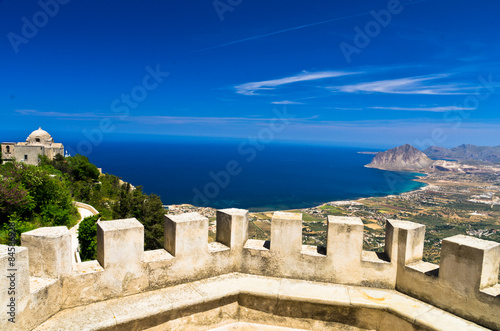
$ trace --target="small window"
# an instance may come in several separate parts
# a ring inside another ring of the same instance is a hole
[[[35,141],[39,143],[40,142],[40,138],[36,138]]]
[[[10,146],[6,146],[6,153],[10,153]]]
[[[28,155],[24,155],[24,160],[28,160]]]

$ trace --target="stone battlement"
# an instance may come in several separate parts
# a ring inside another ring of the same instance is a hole
[[[415,302],[432,307],[459,320],[464,319],[491,329],[500,329],[500,286],[497,281],[500,264],[500,244],[462,235],[444,239],[442,243],[441,265],[422,262],[426,226],[406,221],[390,220],[386,222],[385,253],[363,251],[363,224],[360,218],[328,216],[326,249],[302,244],[302,214],[276,212],[271,223],[270,241],[248,239],[248,211],[239,209],[225,209],[217,211],[216,242],[208,243],[208,219],[196,213],[177,215],[165,215],[165,234],[164,249],[144,252],[144,227],[135,219],[97,222],[97,260],[73,264],[71,253],[71,238],[66,227],[42,228],[21,234],[22,247],[15,247],[16,324],[9,323],[5,313],[0,322],[0,329],[51,330],[60,314],[98,306],[102,301],[130,296],[145,301],[149,292],[153,297],[159,291],[173,291],[181,286],[219,277],[245,277],[274,280],[287,279],[296,281],[296,296],[307,291],[308,287],[338,285],[351,289],[376,288],[414,301],[405,309],[409,311],[418,306]],[[256,308],[241,296],[252,294],[241,285],[229,294],[240,306]],[[358,319],[347,318],[338,322],[364,328],[385,329],[379,324],[370,324],[370,318]],[[417,329],[432,329],[432,324],[419,324],[417,319],[400,313],[393,313]],[[0,267],[5,274],[9,268],[8,246],[0,246]],[[317,311],[321,310],[321,304],[332,305],[338,298],[320,298],[315,301]],[[12,297],[3,289],[0,296],[2,306],[6,307]],[[355,309],[381,309],[386,313],[388,308],[362,305]],[[1,288],[6,290],[11,282],[3,275]],[[293,297],[293,286],[281,291]],[[260,299],[265,307],[266,294],[260,293]],[[97,324],[87,329],[107,329]],[[327,319],[326,315],[319,314],[316,319]],[[144,328],[137,324],[132,329]],[[276,311],[268,317],[275,318]]]

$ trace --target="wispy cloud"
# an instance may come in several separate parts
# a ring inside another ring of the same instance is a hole
[[[275,120],[275,118],[265,117],[204,117],[182,116],[128,116],[125,121],[127,121],[136,123],[158,125],[169,124],[191,124],[214,125],[236,125],[240,124],[247,125],[251,123],[258,125],[263,124],[267,125],[271,121]],[[317,118],[315,116],[304,118],[296,118],[292,116],[286,120],[292,122],[308,121]]]
[[[320,72],[304,72],[297,75],[282,78],[278,79],[255,82],[251,82],[235,86],[236,92],[240,94],[247,95],[258,95],[257,91],[266,90],[273,90],[277,87],[288,84],[299,82],[310,81],[329,78],[338,77],[355,74],[358,74],[359,72],[328,71],[322,71]]]
[[[329,87],[330,89],[336,92],[355,93],[377,93],[400,94],[412,94],[435,95],[451,95],[464,94],[472,88],[468,87],[464,87],[457,84],[450,83],[440,84],[428,84],[429,82],[449,77],[449,74],[436,74],[426,76],[410,77],[395,79],[366,82],[349,85]]]
[[[271,102],[272,104],[285,105],[291,105],[304,104],[301,102],[299,102],[286,100],[284,101],[277,101]]]
[[[218,125],[241,124],[246,125],[250,123],[259,124],[266,124],[270,121],[275,120],[275,118],[258,116],[240,117],[235,117],[197,116],[159,116],[155,115],[149,116],[129,116],[123,117],[123,115],[117,114],[89,113],[75,113],[53,112],[46,112],[34,110],[16,110],[16,112],[22,115],[44,117],[52,117],[64,120],[98,120],[103,118],[107,118],[121,122],[126,122],[152,125],[161,124],[159,125],[170,124],[190,124],[213,125]],[[296,118],[292,115],[287,121],[306,121],[315,119],[315,116],[304,118]]]
[[[20,110],[15,110],[16,113],[23,115],[29,116],[50,117],[58,118],[79,119],[97,119],[107,117],[116,117],[120,115],[113,114],[109,115],[89,112],[83,113],[79,113],[57,112],[47,112],[30,109],[24,109]]]
[[[358,107],[338,107],[334,106],[336,107],[323,107],[324,109],[335,110],[352,111],[357,111],[364,110],[364,108]]]
[[[446,112],[451,111],[470,110],[474,110],[474,108],[461,107],[457,106],[441,106],[439,107],[369,107],[370,109],[387,110],[408,111],[432,112]]]

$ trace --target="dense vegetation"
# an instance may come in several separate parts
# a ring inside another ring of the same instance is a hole
[[[163,227],[164,211],[160,197],[156,195],[147,195],[143,193],[141,187],[134,188],[128,183],[122,182],[119,177],[108,174],[101,175],[97,167],[89,162],[88,158],[80,155],[72,157],[57,156],[52,161],[42,157],[41,164],[51,166],[66,175],[70,183],[71,194],[76,201],[87,203],[93,206],[99,211],[102,220],[121,219],[135,217],[145,226],[145,248],[149,250],[163,247]]]
[[[72,157],[64,157],[58,154],[52,161],[43,156],[40,160],[40,166],[33,166],[22,163],[12,162],[0,165],[0,243],[7,243],[9,224],[14,221],[18,238],[20,233],[42,226],[64,225],[71,227],[79,220],[76,210],[72,204],[72,200],[87,203],[95,207],[99,212],[102,220],[120,219],[135,217],[145,226],[145,249],[155,249],[163,247],[163,218],[164,212],[160,197],[156,195],[147,195],[143,193],[141,187],[134,188],[130,184],[122,182],[118,177],[108,174],[101,174],[97,167],[89,162],[88,158],[80,155]]]
[[[80,257],[82,261],[93,260],[97,259],[97,227],[96,223],[99,219],[101,215],[96,215],[87,217],[80,222],[78,230],[78,241],[80,245]]]
[[[10,162],[0,166],[0,243],[8,243],[8,232],[11,227],[16,229],[16,240],[19,245],[20,233],[44,226],[56,226],[65,225],[70,227],[76,223],[78,219],[76,208],[72,204],[72,199],[67,178],[59,171],[49,166],[36,167],[22,163]]]

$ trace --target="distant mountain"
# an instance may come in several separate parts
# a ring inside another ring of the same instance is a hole
[[[467,144],[464,144],[457,147],[450,149],[442,147],[432,146],[426,149],[424,152],[428,157],[435,159],[448,159],[460,161],[471,160],[493,163],[500,163],[500,146],[493,147],[485,146],[479,146]]]
[[[429,158],[422,152],[409,144],[406,144],[386,151],[377,153],[370,164],[366,165],[366,167],[398,171],[407,171],[420,170],[428,167],[433,164],[434,161]]]

